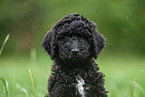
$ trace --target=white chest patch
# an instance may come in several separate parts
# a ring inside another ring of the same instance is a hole
[[[77,81],[76,87],[79,92],[81,96],[81,97],[85,97],[85,93],[83,85],[85,84],[85,83],[82,77],[78,75],[76,79]]]

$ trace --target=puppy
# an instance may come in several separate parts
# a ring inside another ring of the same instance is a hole
[[[70,14],[64,17],[53,26],[51,30],[47,33],[43,40],[42,46],[49,55],[54,62],[52,69],[52,73],[49,79],[48,84],[48,90],[49,94],[45,97],[107,97],[107,93],[104,86],[104,74],[100,72],[98,67],[94,60],[95,59],[97,59],[98,55],[100,52],[105,46],[105,40],[103,36],[97,31],[95,23],[77,13],[73,14]]]

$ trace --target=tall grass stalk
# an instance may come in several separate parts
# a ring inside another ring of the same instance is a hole
[[[10,97],[8,84],[8,81],[5,81],[2,77],[1,80],[5,88],[4,92],[6,96],[6,97]]]
[[[8,34],[5,39],[3,44],[0,50],[0,55],[1,55],[5,45],[7,42],[9,38],[10,34]]]
[[[30,67],[29,69],[30,77],[31,77],[32,85],[33,89],[34,97],[36,97],[35,86],[34,88],[34,83],[31,71]]]

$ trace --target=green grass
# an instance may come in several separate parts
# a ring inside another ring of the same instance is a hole
[[[2,54],[4,47],[8,40],[10,36],[10,34],[8,34],[5,39],[2,46],[1,45],[0,52],[0,56]]]
[[[0,79],[4,79],[2,80],[4,81],[0,80],[0,97],[43,97],[47,92],[47,81],[51,71],[51,66],[52,62],[46,54],[42,54],[44,56],[40,55],[35,58],[32,58],[33,55],[29,56],[31,57],[25,56],[10,56],[8,57],[4,56],[0,58]],[[145,93],[145,66],[145,62],[144,57],[135,56],[131,55],[115,54],[106,54],[104,53],[99,56],[97,63],[99,64],[100,70],[101,71],[106,75],[105,78],[105,85],[106,89],[110,92],[107,94],[111,95],[108,97],[144,97]],[[31,76],[30,78],[29,67],[31,70],[34,84],[33,86],[32,83]],[[35,95],[33,91],[33,87],[34,85],[36,96]],[[7,88],[6,82],[8,83],[8,87]],[[35,50],[33,52],[35,55]]]

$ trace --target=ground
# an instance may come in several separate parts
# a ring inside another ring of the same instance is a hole
[[[32,57],[26,56],[0,56],[0,78],[2,78],[6,81],[8,82],[9,92],[8,92],[11,97],[43,97],[46,93],[47,95],[47,84],[48,76],[50,75],[51,67],[52,62],[47,55],[48,54],[44,54],[42,55],[38,54],[36,59]],[[97,62],[99,65],[101,71],[106,75],[105,78],[105,86],[106,88],[109,92],[110,97],[143,97],[145,94],[145,83],[144,85],[145,79],[145,61],[143,56],[127,54],[120,53],[120,54],[107,53],[103,52],[104,53],[101,53],[97,60]],[[6,97],[3,90],[5,90],[2,82],[0,79],[0,97]],[[29,72],[29,68],[31,69],[32,75],[34,82],[34,84],[36,96],[34,96],[33,87],[32,88],[31,78]]]

